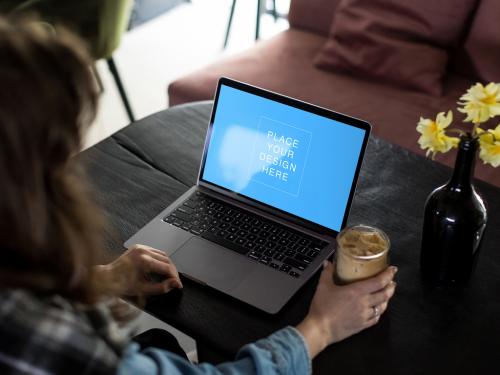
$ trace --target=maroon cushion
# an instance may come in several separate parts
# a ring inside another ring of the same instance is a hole
[[[334,13],[340,0],[291,0],[288,18],[291,27],[309,31],[326,36],[329,34],[330,27]]]
[[[453,59],[454,66],[456,71],[468,77],[485,82],[500,82],[500,0],[481,0],[464,43],[460,48],[457,55]]]
[[[425,92],[434,95],[440,95],[442,91],[442,79],[445,73],[448,59],[447,50],[457,45],[467,18],[474,9],[476,0],[449,1],[422,0],[342,0],[338,7],[332,22],[330,37],[322,50],[316,59],[316,64],[319,68],[350,73],[354,75]]]

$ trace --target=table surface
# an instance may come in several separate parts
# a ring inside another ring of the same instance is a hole
[[[447,181],[451,169],[372,136],[368,146],[350,216],[349,223],[367,223],[384,229],[392,239],[391,262],[399,267],[397,291],[388,310],[376,326],[328,348],[313,361],[314,373],[369,374],[417,374],[452,373],[459,374],[484,373],[498,367],[497,355],[500,345],[500,189],[480,181],[475,186],[488,204],[489,222],[476,271],[468,287],[461,291],[429,290],[421,285],[418,266],[424,201],[432,190]],[[117,256],[123,249],[122,243],[196,182],[201,154],[212,103],[202,102],[170,108],[135,123],[80,154],[77,159],[85,163],[96,198],[108,220],[105,243],[108,256]],[[305,316],[317,282],[314,276],[277,315],[268,315],[218,292],[185,280],[183,292],[151,298],[147,301],[146,310],[203,343],[229,356],[233,356],[242,345],[263,337],[287,325],[295,325]]]

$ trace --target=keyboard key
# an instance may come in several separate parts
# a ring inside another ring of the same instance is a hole
[[[309,249],[303,246],[299,246],[296,250],[298,250],[296,251],[302,254],[308,254],[306,253],[310,250]]]
[[[267,256],[271,256],[275,253],[273,252],[275,251],[271,250],[268,249],[264,251],[264,254]]]
[[[276,245],[274,242],[268,241],[267,241],[265,245],[268,248],[273,249],[277,246]]]
[[[270,267],[275,269],[279,269],[280,266],[278,264],[271,262],[269,265]]]
[[[189,207],[182,205],[184,206],[179,207],[176,211],[184,213],[189,215],[193,213],[193,209]]]
[[[183,230],[190,231],[191,227],[192,226],[188,225],[185,224],[181,227]]]
[[[230,235],[226,236],[226,239],[230,241],[234,241],[236,238],[236,236],[232,234],[228,234]]]
[[[318,255],[319,255],[319,252],[315,250],[310,250],[307,254],[309,257],[314,258]]]
[[[306,264],[310,264],[311,263],[313,259],[300,253],[297,253],[294,258]]]
[[[192,233],[196,235],[199,235],[203,232],[198,228],[193,228],[189,231]]]
[[[288,273],[291,269],[291,267],[289,265],[283,264],[280,268],[279,270],[283,272]]]
[[[283,260],[283,263],[289,265],[302,271],[306,269],[305,268],[308,266],[306,264],[295,259],[288,257]]]
[[[248,254],[249,259],[250,258],[258,261],[260,258],[261,256],[262,255],[254,251],[250,251]]]
[[[271,257],[267,256],[262,256],[260,260],[258,261],[266,265],[269,264],[272,259]]]
[[[289,274],[291,276],[297,278],[301,275],[300,274],[294,271],[290,271]]]
[[[289,249],[287,250],[283,253],[287,256],[293,256],[295,255],[295,251]]]
[[[283,238],[281,238],[278,242],[278,244],[285,246],[286,246],[290,243],[289,242],[287,239]]]
[[[191,199],[188,200],[183,203],[183,206],[190,207],[188,208],[195,209],[197,207],[198,203],[196,201],[192,201]]]
[[[246,242],[246,240],[242,238],[237,238],[235,242],[240,245],[244,245]]]
[[[248,253],[248,249],[245,248],[239,245],[224,238],[223,238],[216,236],[210,232],[205,232],[200,236],[203,238],[220,245],[224,247],[237,252],[241,254],[245,255]]]
[[[217,233],[218,236],[223,237],[227,236],[228,234],[228,232],[224,230],[219,230]]]
[[[164,218],[163,221],[168,223],[172,223],[175,219],[175,218],[171,216],[168,216]]]
[[[277,235],[270,235],[272,236],[268,237],[268,240],[273,242],[277,242],[279,239]]]
[[[253,234],[248,234],[246,238],[250,241],[254,241],[258,238]]]
[[[305,238],[301,238],[299,241],[299,244],[303,246],[308,246],[311,242],[311,241]]]
[[[282,261],[284,258],[285,257],[284,254],[279,253],[275,253],[275,256],[274,254],[273,259],[275,259],[277,261]]]
[[[248,233],[247,232],[243,230],[239,230],[237,233],[237,236],[241,237],[245,237]]]
[[[244,246],[247,248],[251,250],[255,248],[256,247],[255,243],[251,242],[247,242]]]
[[[182,220],[186,222],[191,221],[191,217],[188,215],[184,213],[177,210],[175,210],[171,215],[176,218]]]
[[[177,219],[173,221],[172,224],[178,227],[182,227],[184,223],[182,220],[179,220]]]
[[[277,246],[273,249],[278,252],[283,253],[287,250],[287,248],[283,246]]]
[[[228,228],[227,231],[231,233],[236,233],[238,230],[238,228],[234,226],[232,226]]]

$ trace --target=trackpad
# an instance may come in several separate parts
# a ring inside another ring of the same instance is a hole
[[[221,247],[199,237],[193,237],[170,257],[176,265],[178,271],[194,279],[225,292],[230,292],[240,284],[254,269],[251,262],[243,256]]]

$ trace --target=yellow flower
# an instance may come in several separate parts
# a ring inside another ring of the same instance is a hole
[[[468,89],[467,93],[463,95],[460,99],[463,102],[457,102],[464,108],[457,108],[461,112],[468,115],[464,121],[468,122],[471,121],[474,123],[482,123],[493,117],[500,115],[500,84],[492,82],[485,86],[480,83],[477,83]]]
[[[498,167],[500,164],[500,123],[495,129],[491,129],[486,132],[481,133],[480,138],[480,151],[479,156],[485,164],[490,164],[494,167]]]
[[[443,153],[448,151],[452,148],[457,147],[459,142],[459,138],[446,136],[444,129],[449,126],[453,119],[452,111],[448,111],[447,115],[443,112],[438,113],[435,120],[421,118],[417,126],[417,131],[422,134],[418,141],[419,144],[422,149],[427,149],[426,155],[432,154],[433,158],[438,151]]]

